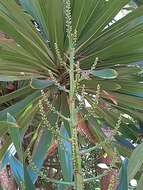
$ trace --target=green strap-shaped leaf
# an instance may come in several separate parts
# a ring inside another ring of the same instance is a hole
[[[23,75],[19,76],[21,75],[17,76],[12,76],[4,75],[0,75],[0,81],[14,81],[25,80],[33,78],[38,78],[38,75],[34,75],[36,76],[32,75],[22,76]],[[40,75],[39,76],[40,78]]]
[[[1,111],[0,112],[0,119],[2,120],[6,120],[7,116],[7,113],[9,113],[14,117],[24,110],[27,106],[29,104],[33,102],[33,104],[35,100],[36,102],[36,98],[40,96],[41,95],[39,91],[38,91],[34,93],[33,93],[22,100],[11,106]]]
[[[110,94],[113,95],[115,97],[118,104],[118,105],[123,107],[128,108],[139,110],[143,110],[143,102],[142,98],[141,98],[131,95],[124,94],[113,92]],[[141,85],[142,87],[142,84]]]
[[[19,116],[17,118],[17,123],[20,123],[21,136],[25,136],[24,135],[27,130],[29,126],[29,125],[33,119],[38,110],[39,106],[38,108],[38,104],[34,105],[32,104],[33,103],[29,104],[23,112],[19,114]]]
[[[11,137],[12,141],[13,142],[17,152],[19,158],[22,163],[23,161],[23,156],[22,143],[22,139],[20,133],[20,129],[17,127],[16,126],[17,126],[16,121],[14,117],[8,113],[7,114],[7,120],[8,122],[12,122],[14,125],[15,123],[15,127],[10,127],[8,130],[9,133]]]
[[[41,9],[40,16],[44,18],[45,26],[44,26],[46,31],[48,35],[48,39],[50,42],[54,52],[55,49],[54,44],[55,43],[57,43],[60,50],[62,50],[64,42],[65,29],[64,24],[63,1],[61,0],[38,0],[39,4],[39,8]]]
[[[128,161],[126,158],[123,162],[122,160],[122,165],[120,173],[119,186],[118,184],[117,190],[128,190],[128,184],[127,169]]]
[[[95,37],[97,37],[100,32],[108,25],[120,10],[122,7],[128,3],[128,0],[116,0],[112,1],[96,0],[97,1],[92,1],[91,6],[87,0],[85,6],[86,7],[92,6],[91,7],[89,11],[90,11],[85,23],[84,24],[84,28],[82,31],[82,33],[80,41],[81,42],[80,46],[83,46],[84,44],[87,46],[93,41]],[[80,17],[80,12],[81,11],[77,10],[77,13]],[[86,34],[86,35],[83,34],[87,33]],[[82,0],[81,3],[82,5]],[[96,2],[96,6],[95,4]]]
[[[94,70],[90,72],[93,76],[105,79],[113,79],[117,78],[118,74],[116,71],[117,70],[111,69],[103,69],[101,70]]]
[[[66,117],[69,118],[69,109],[68,98],[66,93],[62,92],[61,96],[61,100],[60,113]],[[64,124],[64,128],[65,127],[69,135],[71,136],[70,131],[69,122],[63,119],[62,120]]]
[[[36,144],[35,144],[32,156],[32,159],[38,170],[40,170],[47,155],[48,150],[52,142],[53,137],[52,133],[48,130],[48,128],[44,127],[46,128],[43,128],[39,134]],[[28,170],[31,178],[33,182],[35,182],[38,176],[38,174],[33,171],[32,170],[30,166],[29,165],[29,169]]]
[[[129,181],[134,178],[134,177],[140,169],[143,163],[143,158],[142,160],[143,156],[143,143],[142,143],[136,147],[131,156],[129,160],[128,167],[128,177]]]
[[[0,0],[0,29],[4,32],[8,34],[13,38],[15,39],[15,40],[24,50],[25,51],[33,57],[35,57],[38,61],[39,59],[40,64],[44,65],[50,68],[52,69],[50,70],[55,70],[53,66],[54,66],[52,53],[51,52],[39,35],[35,28],[32,24],[31,20],[29,18],[16,3],[14,0],[10,1],[5,1],[7,0],[2,1]],[[6,8],[6,10],[1,8],[1,4],[2,5]]]
[[[31,86],[26,86],[24,87],[19,89],[11,93],[7,94],[3,96],[0,96],[0,104],[5,103],[11,100],[18,98],[22,96],[26,96],[25,95],[27,96],[35,91],[29,87]]]
[[[138,182],[138,184],[136,190],[142,190],[143,186],[143,174],[142,174]]]
[[[9,162],[13,172],[15,178],[18,185],[22,188],[22,185],[24,189],[29,190],[35,190],[35,188],[27,171],[27,168],[20,163],[16,158],[11,155],[9,157]]]
[[[58,150],[60,163],[62,171],[62,174],[65,181],[72,182],[73,180],[73,171],[72,154],[72,150],[71,143],[66,140],[61,137],[60,142],[58,146]],[[60,131],[61,136],[62,136],[68,139],[69,137],[69,135],[63,123],[62,123]]]
[[[120,90],[121,88],[121,86],[117,83],[119,82],[110,81],[110,85],[108,85],[109,83],[109,81],[105,80],[98,80],[95,78],[90,79],[92,80],[82,80],[80,84],[82,85],[85,84],[86,90],[91,93],[94,94],[96,93],[97,89],[97,85],[100,85],[101,89],[108,90],[106,91],[110,90],[113,91]]]
[[[42,30],[49,41],[54,52],[55,50],[54,43],[58,43],[58,47],[61,49],[63,48],[65,31],[64,22],[63,4],[62,0],[54,0],[52,1],[48,0],[26,1],[20,0],[20,1],[22,5],[35,19],[39,24]]]
[[[0,121],[0,136],[2,136],[7,132],[8,128],[19,128],[19,126],[17,124],[10,121]]]
[[[90,44],[90,46],[86,48],[85,53],[89,56],[83,56],[82,60],[81,65],[83,65],[87,68],[90,64],[90,68],[91,66],[95,60],[95,57],[98,57],[100,61],[101,60],[100,64],[97,64],[97,68],[103,66],[103,68],[106,64],[106,67],[115,65],[120,64],[122,64],[134,62],[142,59],[142,43],[141,41],[142,37],[137,35],[142,33],[141,32],[143,25],[142,15],[143,7],[141,7],[133,11],[126,16],[121,19],[101,32],[97,38],[94,38],[94,43]],[[131,53],[131,51],[133,52],[135,53]],[[126,44],[126,46],[123,45]],[[122,42],[125,41],[127,42]],[[103,56],[105,55],[106,57]]]
[[[102,145],[103,149],[107,152],[108,156],[109,154],[112,158],[114,155],[114,153],[113,146],[104,140],[107,138],[101,129],[101,128],[94,117],[93,118],[92,116],[88,118],[88,126],[96,140],[98,141],[96,142],[102,143]]]
[[[36,79],[32,80],[31,84],[30,84],[33,89],[40,89],[40,90],[51,86],[54,85],[55,82],[51,80],[41,80]]]
[[[13,157],[11,151],[9,154],[9,162],[13,172],[15,178],[20,187],[22,182],[26,190],[30,189],[34,190],[35,188],[31,180],[26,168],[24,164],[24,157],[22,147],[22,137],[20,133],[20,129],[19,128],[15,126],[16,127],[10,127],[9,130],[8,130],[11,137],[13,143],[16,149],[18,156],[20,160],[20,162],[18,161]],[[7,116],[7,121],[10,122],[14,123],[16,126],[16,121],[14,117],[8,113]]]
[[[2,160],[5,154],[11,143],[11,138],[10,140],[9,136],[4,136],[5,142],[1,149],[0,150],[0,160]]]

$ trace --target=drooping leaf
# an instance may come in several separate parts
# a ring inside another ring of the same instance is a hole
[[[140,169],[143,163],[143,158],[142,160],[143,154],[143,150],[142,152],[143,147],[143,143],[142,143],[136,147],[131,156],[129,160],[128,167],[128,179],[129,181],[134,178],[134,177]]]
[[[72,150],[71,143],[69,142],[65,139],[61,139],[61,141],[58,146],[58,150],[60,163],[62,171],[62,174],[65,181],[67,181],[72,182],[73,180],[73,171],[72,154]],[[60,134],[64,137],[68,139],[69,137],[69,135],[67,131],[66,130],[66,129],[62,123],[62,125],[60,130]]]
[[[48,153],[48,150],[51,144],[53,135],[52,134],[47,128],[44,128],[39,135],[38,139],[35,145],[32,156],[32,160],[34,164],[35,164],[37,169],[40,171],[41,168],[46,157]],[[30,166],[29,167],[29,171],[28,169],[31,178],[33,182],[35,182],[38,176],[37,176],[38,174],[34,172]]]
[[[33,184],[29,175],[25,166],[23,167],[21,163],[14,157],[11,155],[9,158],[9,162],[13,172],[15,178],[17,183],[18,183],[21,188],[21,185],[25,187],[25,189],[28,189],[35,190],[35,188]]]
[[[8,130],[11,137],[12,141],[13,142],[17,152],[19,158],[22,163],[23,161],[23,156],[22,143],[22,139],[20,133],[20,129],[17,127],[10,127]],[[10,122],[14,123],[16,126],[16,121],[14,117],[8,113],[7,114],[7,121]]]
[[[128,161],[126,158],[123,162],[122,160],[122,165],[120,173],[119,186],[118,184],[117,190],[124,190],[122,189],[127,190],[128,190],[128,180],[127,171]]]

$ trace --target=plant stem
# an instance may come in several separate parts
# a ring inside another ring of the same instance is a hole
[[[72,138],[72,153],[74,169],[75,188],[77,190],[83,190],[83,182],[82,173],[81,162],[81,158],[79,154],[78,141],[77,131],[76,127],[77,123],[76,109],[75,102],[75,95],[76,93],[75,82],[74,64],[74,60],[75,52],[72,37],[70,34],[69,41],[70,59],[69,57],[70,65],[70,87],[69,98],[70,116],[70,127]]]

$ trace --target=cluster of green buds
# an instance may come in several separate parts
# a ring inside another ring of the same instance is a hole
[[[55,85],[59,87],[60,85],[60,84],[57,80],[55,76],[53,74],[51,70],[48,70],[48,74],[49,74],[51,80],[54,81]]]
[[[67,70],[65,71],[69,71],[69,68],[65,61],[63,60],[61,55],[60,50],[57,43],[55,43],[55,49],[58,61],[59,61],[60,65],[61,65]],[[54,80],[55,80],[55,79],[54,78]],[[59,87],[59,84],[58,85]]]
[[[122,121],[123,117],[121,113],[120,115],[117,122],[115,127],[113,131],[112,129],[112,135],[113,137],[119,133],[119,129],[121,126]]]
[[[77,171],[80,167],[79,162],[79,154],[78,156],[76,150],[78,149],[77,136],[77,131],[75,127],[72,132],[72,151],[73,149],[72,154],[73,164],[75,172],[76,172],[76,169]]]
[[[110,181],[108,188],[108,190],[113,190],[116,182],[116,176],[112,175]]]
[[[36,165],[33,161],[31,155],[30,149],[28,148],[27,148],[26,152],[28,163],[29,161],[29,165],[33,171],[33,172],[37,174],[41,179],[49,181],[49,179],[45,173],[48,173],[48,171],[44,169],[44,170],[39,171],[38,167]]]
[[[67,31],[66,31],[69,38],[71,36],[72,30],[72,24],[71,17],[72,19],[71,14],[71,7],[70,0],[64,0],[64,10],[65,14],[66,26]]]
[[[55,48],[56,54],[60,64],[62,65],[63,64],[63,60],[61,55],[60,52],[59,48],[58,47],[57,43],[53,44],[55,45]]]
[[[26,190],[26,189],[25,185],[23,181],[20,181],[20,184],[21,190]]]
[[[87,110],[88,112],[85,114],[84,114],[83,118],[84,116],[84,120],[86,120],[92,116],[93,118],[97,119],[97,114],[96,116],[95,110],[97,107],[97,102],[96,101],[92,102],[91,108],[90,106]],[[85,95],[86,97],[86,94]]]
[[[97,85],[96,98],[96,102],[98,105],[99,102],[101,90],[101,88],[99,84]]]
[[[91,71],[95,70],[98,63],[99,59],[100,58],[96,57],[94,62],[92,66],[91,67]]]
[[[42,95],[42,99],[39,100],[39,109],[43,125],[43,127],[47,127],[50,132],[54,135],[55,139],[57,139],[59,142],[60,144],[61,139],[67,140],[68,142],[72,142],[70,141],[72,140],[68,139],[60,134],[59,126],[58,121],[53,125],[52,126],[47,117],[46,111],[45,113],[44,107],[42,102],[44,102],[44,104],[51,112],[51,110],[61,118],[69,122],[69,118],[66,117],[61,114],[61,113],[57,111],[55,107],[51,105],[47,98],[47,97],[44,91],[41,91]]]
[[[42,100],[39,100],[39,110],[40,112],[43,125],[43,127],[47,127],[50,132],[52,132],[56,137],[57,133],[57,129],[56,131],[55,127],[53,127],[50,123],[48,119],[45,111],[42,103]]]
[[[73,38],[73,43],[74,47],[76,47],[77,39],[77,30],[75,28],[73,35],[72,34]]]
[[[53,74],[51,70],[48,70],[48,75],[49,73],[50,79],[55,83],[53,84],[59,88],[57,89],[63,90],[61,91],[69,92],[66,88],[65,86],[61,86],[61,85],[57,80],[55,76]],[[65,65],[65,64],[64,63],[64,65]]]
[[[69,118],[68,118],[63,115],[57,110],[56,109],[53,105],[49,102],[47,97],[43,90],[41,90],[41,92],[43,100],[45,103],[47,107],[47,109],[48,107],[50,111],[51,111],[55,114],[56,114],[61,118],[67,121],[69,121]],[[40,110],[44,111],[44,107],[43,109]],[[45,115],[43,113],[40,115]],[[44,105],[40,106],[43,107],[43,106]]]

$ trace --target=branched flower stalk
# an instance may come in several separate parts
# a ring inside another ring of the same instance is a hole
[[[50,132],[58,139],[63,139],[69,142],[71,142],[71,140],[70,139],[65,137],[61,135],[58,127],[58,123],[56,123],[52,125],[51,124],[48,119],[46,114],[44,108],[42,101],[44,101],[44,102],[49,109],[54,113],[56,114],[63,119],[66,119],[64,120],[69,121],[69,118],[67,118],[61,114],[61,113],[57,111],[53,105],[51,105],[47,98],[45,93],[43,92],[45,91],[41,91],[42,95],[42,99],[39,100],[39,109],[40,113],[43,126],[43,127],[47,127]]]
[[[77,130],[76,128],[77,122],[77,118],[76,113],[77,111],[75,103],[76,91],[76,84],[75,67],[76,67],[75,60],[75,43],[76,45],[75,38],[75,32],[73,35],[72,30],[71,13],[70,0],[65,0],[65,16],[66,20],[67,34],[69,42],[69,59],[70,69],[69,73],[70,79],[70,83],[69,100],[70,118],[69,124],[70,122],[70,127],[72,138],[72,154],[74,169],[74,170],[75,190],[83,190],[83,181],[81,163],[81,158],[79,153],[78,140]]]
[[[51,182],[55,184],[62,184],[66,185],[65,184],[70,187],[71,186],[75,185],[74,184],[70,182],[66,182],[61,180],[57,180],[49,178],[48,179],[47,173],[48,173],[47,169],[43,168],[40,172],[39,169],[35,163],[33,162],[30,150],[30,149],[29,147],[26,151],[26,155],[29,163],[29,165],[35,174],[39,174],[38,175],[41,179],[46,181],[47,182]],[[24,190],[26,189],[21,189]]]

